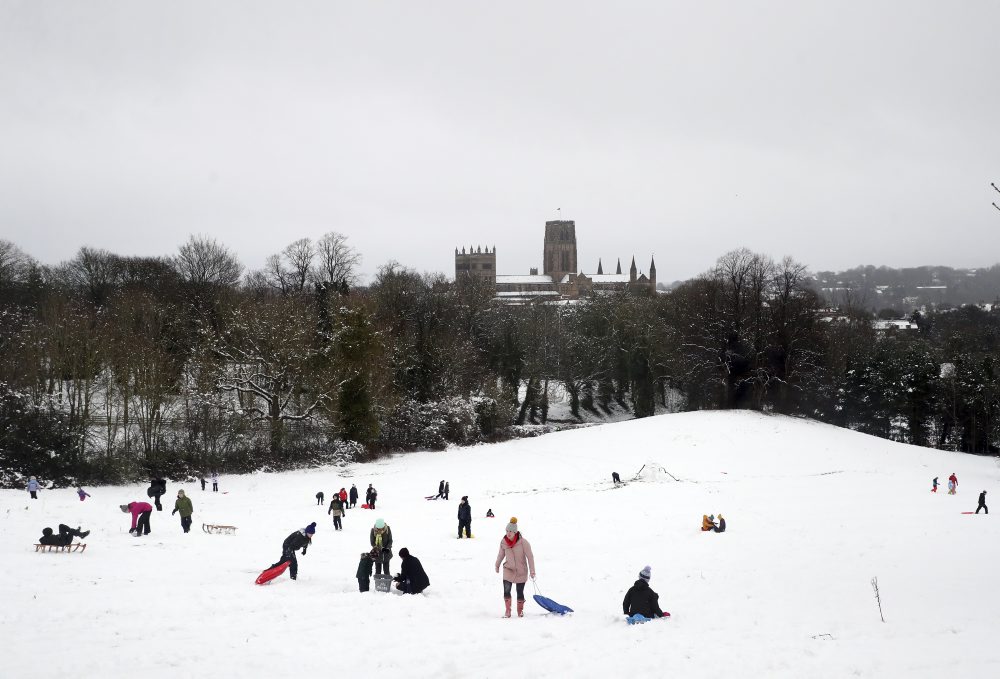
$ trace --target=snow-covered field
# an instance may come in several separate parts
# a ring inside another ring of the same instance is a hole
[[[558,433],[543,437],[437,453],[410,454],[348,469],[222,478],[220,494],[170,482],[164,512],[153,512],[151,536],[133,539],[118,504],[145,499],[145,487],[89,488],[93,496],[81,504],[72,489],[42,492],[35,502],[22,491],[0,491],[0,556],[8,572],[0,582],[2,677],[280,677],[297,676],[490,677],[530,676],[603,677],[650,675],[685,677],[985,677],[1000,674],[1000,586],[1000,528],[995,517],[966,515],[984,488],[992,496],[1000,474],[993,460],[906,446],[807,421],[748,413],[701,412],[669,415]],[[529,598],[524,619],[502,619],[501,581],[492,568],[505,524],[515,514],[533,549],[542,593],[577,610],[565,619],[546,613]],[[372,524],[380,516],[392,527],[395,543],[421,559],[432,583],[424,596],[358,593],[355,572]],[[267,586],[254,586],[255,575],[279,557],[282,539],[314,520],[320,527],[294,583],[286,576]],[[644,565],[652,566],[652,585],[672,620],[627,627],[621,612],[621,598]],[[313,495],[353,484],[379,489],[378,510],[351,510],[338,534]],[[93,530],[84,554],[35,554],[32,547],[44,527],[61,523]],[[169,511],[181,486],[193,497],[195,529],[185,536]],[[455,539],[458,498],[468,494],[473,508],[475,540]],[[655,461],[670,473],[612,488],[611,471],[628,480],[647,461]],[[725,514],[729,530],[721,535],[699,531],[702,513]],[[944,481],[952,471],[960,478],[957,496],[929,493],[932,476]],[[425,500],[442,478],[451,481],[451,502]],[[236,536],[206,535],[201,522],[237,525]],[[870,582],[877,575],[886,622],[882,624]]]

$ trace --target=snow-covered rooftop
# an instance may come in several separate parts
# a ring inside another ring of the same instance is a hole
[[[553,285],[552,277],[548,275],[496,275],[496,284],[538,285]]]
[[[629,274],[595,274],[587,277],[592,279],[595,284],[629,283],[630,279]]]

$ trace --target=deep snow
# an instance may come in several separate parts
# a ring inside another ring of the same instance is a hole
[[[315,673],[397,677],[628,676],[641,672],[684,677],[917,677],[992,676],[1000,667],[997,575],[998,519],[961,514],[974,509],[979,490],[994,491],[1000,470],[988,459],[902,445],[809,421],[747,413],[702,412],[668,415],[444,452],[407,454],[351,468],[221,478],[220,493],[170,481],[163,512],[153,512],[151,536],[133,539],[118,504],[145,498],[145,486],[88,488],[93,497],[81,503],[72,488],[42,492],[35,502],[24,491],[1,491],[2,560],[9,570],[0,583],[4,677],[311,676]],[[515,514],[534,550],[540,587],[546,595],[577,610],[565,619],[546,613],[529,599],[525,619],[502,619],[501,578],[492,570],[504,525]],[[379,516],[392,526],[396,550],[404,546],[421,559],[432,583],[425,596],[358,593],[355,575],[359,554],[368,549],[368,530]],[[284,576],[267,587],[254,586],[255,575],[278,558],[283,538],[314,520],[320,527],[295,583]],[[652,567],[652,585],[672,620],[625,626],[621,598],[646,563]],[[350,510],[339,533],[313,496],[352,484],[379,489],[378,510]],[[35,554],[32,546],[44,528],[61,522],[93,530],[84,554]],[[177,489],[184,487],[195,503],[194,532],[184,535],[171,511]],[[475,540],[456,540],[458,498],[470,495]],[[671,474],[612,488],[611,471],[628,480],[647,461],[656,461]],[[725,514],[730,530],[722,535],[699,531],[702,513]],[[960,480],[957,496],[929,493],[932,476],[945,480],[953,470]],[[237,536],[206,535],[201,522],[238,525]],[[451,481],[451,501],[426,501],[442,478]],[[881,623],[870,582],[878,576],[886,622]]]

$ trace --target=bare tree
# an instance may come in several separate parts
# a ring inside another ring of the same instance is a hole
[[[332,231],[322,237],[316,244],[317,263],[313,269],[314,282],[353,285],[357,282],[357,268],[361,262],[361,255],[347,243],[347,235]]]
[[[282,253],[289,268],[289,276],[292,290],[296,292],[302,292],[311,274],[316,253],[316,249],[310,239],[303,238],[293,242],[284,249]]]
[[[209,285],[232,286],[239,282],[243,268],[236,255],[223,245],[211,238],[192,235],[188,241],[179,248],[178,254],[173,259],[174,265],[181,277],[188,282],[197,285]]]
[[[33,259],[13,243],[0,238],[0,286],[11,283],[24,281],[33,264]]]

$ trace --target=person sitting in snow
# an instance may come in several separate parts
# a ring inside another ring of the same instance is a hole
[[[53,530],[49,527],[44,528],[42,532],[43,534],[39,540],[39,544],[45,545],[66,546],[70,545],[75,537],[83,539],[89,535],[90,531],[81,531],[79,527],[75,530],[64,524],[59,524],[59,531],[58,535],[53,535]]]
[[[493,513],[491,508],[489,508],[486,514],[486,518],[494,518],[494,513]]]
[[[647,565],[641,571],[637,580],[627,592],[623,601],[623,611],[627,618],[637,614],[649,619],[665,617],[658,603],[658,594],[650,588],[649,583],[651,575],[651,567]]]
[[[317,523],[313,522],[305,528],[294,532],[287,537],[283,542],[282,547],[282,555],[278,562],[271,565],[271,569],[285,562],[290,562],[289,569],[290,577],[293,581],[297,579],[298,566],[295,553],[298,549],[302,549],[302,555],[305,556],[308,546],[311,545],[311,540],[315,533]]]
[[[703,531],[711,531],[715,530],[716,526],[714,520],[714,516],[703,515],[703,521],[701,529]]]
[[[425,572],[419,559],[409,553],[408,549],[404,547],[398,552],[401,559],[401,572],[394,577],[397,589],[406,594],[419,594],[430,585],[429,579]]]
[[[725,532],[726,528],[726,522],[721,512],[718,517],[718,523],[713,530],[718,533]]]

